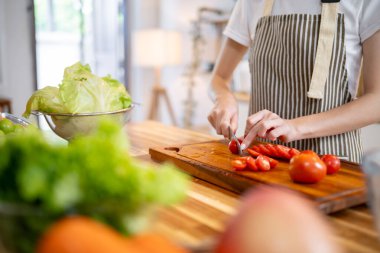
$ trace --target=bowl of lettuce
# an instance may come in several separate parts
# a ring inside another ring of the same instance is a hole
[[[39,115],[43,115],[51,129],[59,136],[69,141],[76,136],[89,134],[95,129],[100,121],[105,119],[114,121],[123,126],[130,118],[130,112],[134,108],[134,104],[124,85],[110,76],[102,77],[93,74],[89,65],[83,65],[79,62],[64,70],[63,80],[58,87],[48,86],[35,92],[28,100],[23,116],[27,118],[32,114]]]

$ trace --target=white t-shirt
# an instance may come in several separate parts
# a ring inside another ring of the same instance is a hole
[[[341,0],[339,7],[339,12],[345,14],[345,27],[346,53],[347,55],[346,66],[348,74],[349,90],[353,97],[355,97],[357,88],[362,56],[362,43],[380,29],[380,0]],[[228,24],[224,32],[226,36],[247,47],[251,47],[255,34],[256,24],[263,15],[264,0],[238,0],[235,6]],[[308,14],[321,14],[321,0],[274,0],[272,15],[282,15],[299,13]]]

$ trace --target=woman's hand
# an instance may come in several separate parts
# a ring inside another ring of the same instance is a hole
[[[270,111],[266,110],[262,110],[248,117],[246,125],[245,133],[245,137],[242,143],[242,148],[244,149],[250,146],[254,140],[258,137],[268,139],[273,141],[278,138],[282,141],[287,142],[293,141],[299,139],[299,135],[294,121],[290,120],[283,119],[276,114]]]
[[[229,138],[229,134],[228,127],[230,126],[233,132],[236,132],[238,124],[238,104],[231,91],[230,86],[232,75],[234,70],[246,52],[248,48],[231,39],[227,38],[224,43],[216,64],[212,77],[211,84],[216,97],[215,105],[208,117],[209,121],[216,130],[217,133],[225,136],[223,137]]]
[[[224,137],[229,138],[229,134],[228,127],[231,127],[232,132],[236,132],[238,124],[238,105],[235,99],[231,93],[230,95],[226,95],[217,99],[213,108],[208,117],[208,119],[211,124],[216,130],[217,134],[222,134]]]

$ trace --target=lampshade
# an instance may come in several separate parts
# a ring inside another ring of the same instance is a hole
[[[133,63],[139,66],[148,67],[161,67],[169,65],[176,65],[181,63],[181,53],[182,55],[181,46],[181,37],[180,33],[174,31],[170,31],[161,29],[149,29],[145,30],[139,30],[133,33],[132,43],[132,47]]]

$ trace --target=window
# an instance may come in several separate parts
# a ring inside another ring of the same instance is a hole
[[[4,70],[4,57],[5,55],[4,50],[5,36],[3,36],[0,34],[0,88],[4,86]],[[3,10],[4,12],[4,6],[3,1],[0,0],[0,33],[3,32],[4,30],[4,24],[5,20],[4,19],[4,15]]]
[[[38,75],[38,88],[42,88],[48,85],[53,86],[58,85],[62,78],[64,68],[73,64],[79,61],[90,64],[94,73],[103,76],[109,74],[121,82],[125,81],[124,75],[125,71],[124,56],[124,24],[123,5],[127,1],[119,0],[34,0],[35,7],[36,27],[37,67]]]

